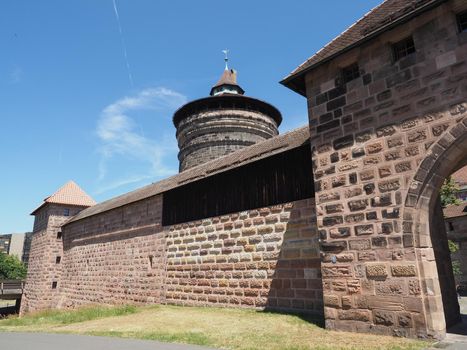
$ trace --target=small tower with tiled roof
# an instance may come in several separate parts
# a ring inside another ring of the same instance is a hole
[[[227,66],[227,56],[225,68],[219,80],[211,89],[209,97],[202,98],[188,103],[175,112],[173,119],[174,124],[177,130],[176,135],[180,151],[178,155],[180,164],[178,170],[183,171],[192,167],[223,156],[235,151],[272,137],[278,135],[278,127],[282,120],[281,114],[273,105],[257,99],[245,96],[244,91],[237,82],[237,72]]]
[[[61,226],[72,217],[84,209],[97,203],[87,194],[73,181],[69,181],[50,196],[44,199],[43,203],[30,214],[35,216],[30,252],[30,259],[28,265],[28,273],[26,283],[24,302],[21,306],[21,313],[34,311],[37,309],[43,309],[57,306],[59,302],[58,297],[58,291],[60,287],[61,270],[63,251],[63,239],[61,235]],[[29,306],[29,302],[37,307],[33,309]]]

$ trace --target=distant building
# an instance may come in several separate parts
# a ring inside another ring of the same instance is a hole
[[[29,253],[31,242],[32,236],[32,232],[27,232],[25,233],[3,234],[0,235],[0,252],[3,253],[17,256],[23,262],[27,265],[29,258]]]
[[[452,254],[453,261],[459,261],[459,266],[461,271],[461,275],[455,276],[457,284],[461,286],[461,288],[467,292],[467,165],[451,175],[451,178],[455,181],[459,188],[457,196],[462,202],[460,205],[450,205],[443,209],[448,238],[458,244],[459,250]]]
[[[458,198],[463,201],[467,201],[467,166],[465,166],[457,171],[451,175],[451,178],[455,181],[459,188],[459,191],[457,195]]]
[[[11,239],[11,234],[3,234],[1,235],[0,236],[0,253],[4,253],[8,254],[9,252],[10,243]]]

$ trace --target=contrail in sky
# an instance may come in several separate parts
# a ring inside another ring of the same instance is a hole
[[[131,87],[133,87],[133,79],[131,74],[127,51],[125,43],[122,29],[121,25],[118,11],[116,3],[116,0],[112,0],[115,14],[120,34],[123,52],[126,64],[128,76]]]

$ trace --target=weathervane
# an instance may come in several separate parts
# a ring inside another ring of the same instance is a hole
[[[228,49],[225,49],[221,51],[225,54],[224,62],[225,60],[225,70],[228,70],[228,54],[229,50]]]

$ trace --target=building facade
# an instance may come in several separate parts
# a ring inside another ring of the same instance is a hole
[[[28,232],[24,233],[4,234],[0,235],[0,252],[3,253],[16,256],[24,263],[27,265],[29,257],[30,244],[32,236],[32,232]]]
[[[459,0],[387,0],[366,15],[294,71],[282,83],[307,98],[310,124],[282,135],[273,136],[279,121],[273,109],[256,111],[248,117],[254,123],[253,134],[266,127],[271,133],[234,152],[222,145],[220,154],[203,149],[199,158],[193,153],[179,155],[182,173],[96,205],[91,200],[80,206],[72,218],[63,217],[64,198],[45,203],[33,213],[36,217],[23,313],[47,307],[75,307],[90,303],[155,303],[249,307],[314,313],[323,316],[329,329],[415,337],[443,337],[448,326],[460,318],[442,209],[437,195],[445,178],[467,163],[467,3]],[[213,120],[202,117],[197,101],[195,109],[174,117],[181,153],[186,144],[184,121],[194,116],[202,131]],[[233,102],[239,94],[218,93],[238,89],[233,81],[214,86],[211,97]],[[243,118],[254,109],[249,104],[230,104],[227,115]],[[219,131],[223,138],[239,131],[226,128]],[[192,154],[197,165],[188,163]],[[205,136],[195,134],[192,141]]]

